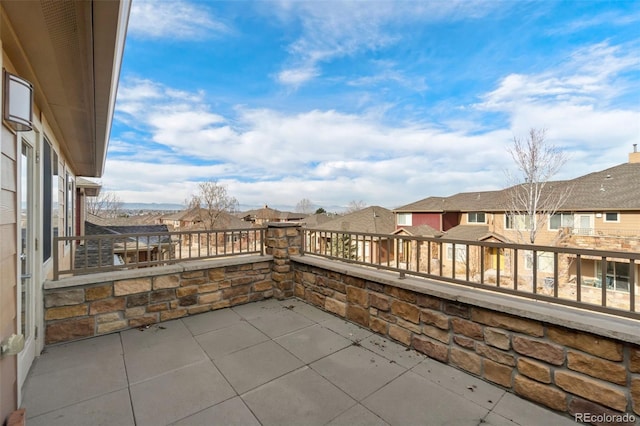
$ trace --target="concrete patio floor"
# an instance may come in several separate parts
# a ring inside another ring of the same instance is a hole
[[[556,414],[465,373],[426,357],[298,300],[269,300],[197,315],[152,326],[47,348],[33,365],[24,388],[23,406],[27,409],[28,425],[285,425],[573,425],[573,420]]]

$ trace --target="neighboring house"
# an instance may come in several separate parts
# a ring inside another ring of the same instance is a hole
[[[87,273],[96,272],[92,268],[124,265],[131,263],[145,263],[175,258],[175,244],[169,234],[166,225],[137,225],[121,226],[99,225],[89,222],[85,223],[86,236],[97,235],[116,236],[126,234],[149,234],[140,238],[129,237],[102,239],[85,239],[76,249],[74,255],[74,269],[87,269]]]
[[[130,1],[12,1],[0,0],[0,44],[2,48],[0,59],[5,84],[0,84],[3,100],[0,104],[3,119],[0,136],[0,279],[0,341],[14,334],[23,334],[26,346],[19,354],[0,357],[0,423],[4,423],[9,414],[21,404],[23,382],[35,357],[40,353],[44,345],[42,288],[44,281],[53,274],[53,238],[57,235],[64,236],[75,235],[83,210],[78,204],[89,189],[78,176],[101,177],[104,168],[130,6]],[[61,261],[70,257],[70,243],[61,243],[59,253]]]
[[[390,210],[377,206],[371,206],[353,213],[347,214],[318,225],[313,228],[322,232],[309,232],[307,243],[313,250],[328,254],[332,253],[337,257],[346,257],[356,260],[375,262],[386,262],[393,259],[394,245],[389,238],[372,239],[368,238],[358,238],[340,232],[357,233],[391,234],[394,230],[394,215]]]
[[[159,223],[170,227],[174,230],[189,230],[204,229],[208,216],[206,209],[200,208],[191,208],[186,210],[166,215],[159,218]],[[231,229],[248,228],[247,223],[234,215],[226,212],[219,212],[214,224],[213,229]]]
[[[266,204],[262,209],[250,210],[239,214],[240,218],[244,221],[253,223],[261,226],[271,222],[298,222],[304,220],[308,215],[303,213],[285,212],[270,208]]]
[[[606,250],[640,251],[640,153],[635,151],[629,154],[629,162],[567,181],[550,182],[547,186],[557,188],[570,188],[569,196],[554,215],[545,219],[536,239],[536,245],[588,248]],[[506,208],[510,187],[503,190],[461,193],[446,197],[430,197],[395,209],[397,231],[427,224],[441,233],[440,238],[473,241],[485,241],[527,243],[528,225],[526,218],[512,215]],[[629,264],[608,261],[606,274],[609,288],[622,291],[629,291]],[[501,269],[508,277],[513,259],[505,258],[505,253],[497,249],[487,248],[485,254],[485,270]],[[582,259],[580,263],[582,281],[596,286],[601,285],[600,259]],[[539,280],[553,275],[551,253],[538,253]],[[444,244],[443,262],[466,259],[465,245],[457,246],[455,255],[452,244]],[[575,281],[577,266],[575,259],[564,259],[562,273],[566,281]],[[530,270],[533,263],[531,252],[522,254],[523,271]],[[428,230],[422,235],[427,236],[434,233]],[[476,254],[470,258],[477,259],[481,254]]]
[[[323,224],[336,218],[338,216],[334,214],[330,215],[326,213],[319,213],[317,214],[313,214],[309,215],[301,220],[302,226],[308,228],[315,228]]]

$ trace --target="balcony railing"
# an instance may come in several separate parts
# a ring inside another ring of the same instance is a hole
[[[640,300],[638,296],[638,266],[640,262],[640,253],[610,251],[478,241],[464,241],[441,238],[303,229],[303,253],[396,272],[403,278],[407,275],[435,279],[452,283],[505,293],[638,319],[640,314],[637,310]]]
[[[265,228],[188,231],[93,235],[56,237],[54,247],[54,279],[56,280],[65,275],[78,275],[124,269],[132,269],[165,265],[186,260],[197,260],[228,256],[255,254],[264,255],[264,244]]]

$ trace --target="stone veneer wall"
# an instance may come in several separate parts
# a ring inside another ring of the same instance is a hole
[[[44,296],[45,344],[50,344],[90,337],[147,325],[208,311],[272,297],[274,293],[271,275],[272,257],[250,256],[252,257],[225,259],[231,265],[221,265],[221,260],[169,266],[75,277],[45,284]],[[77,280],[85,284],[74,285]]]
[[[499,385],[520,396],[561,412],[570,413],[640,414],[640,345],[509,314],[429,294],[425,291],[411,290],[388,284],[394,280],[399,283],[409,280],[376,279],[374,271],[361,274],[365,279],[345,271],[353,266],[331,266],[327,268],[318,265],[325,261],[305,256],[294,262],[295,278],[295,296],[323,309],[367,328],[437,360]]]

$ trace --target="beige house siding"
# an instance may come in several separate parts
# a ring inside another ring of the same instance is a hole
[[[0,266],[2,273],[0,277],[0,336],[4,337],[16,332],[16,305],[17,297],[16,293],[17,237],[17,214],[16,210],[17,202],[17,159],[16,136],[7,128],[2,125],[0,175]],[[4,420],[17,404],[17,365],[15,356],[0,357],[0,422]]]

